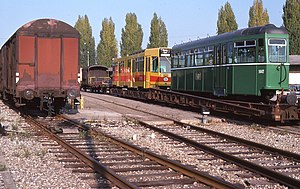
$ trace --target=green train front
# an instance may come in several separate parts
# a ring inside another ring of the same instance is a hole
[[[284,92],[288,89],[289,57],[289,43],[288,34],[285,28],[278,28],[271,24],[260,27],[256,27],[243,29],[232,32],[173,46],[172,51],[172,90],[193,93],[203,92],[217,96],[228,96],[261,97],[273,101],[277,101],[278,94],[286,93],[285,101],[290,103],[295,104],[297,99],[295,95],[291,95],[286,98],[288,93]]]

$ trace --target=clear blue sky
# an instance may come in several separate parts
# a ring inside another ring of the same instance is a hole
[[[22,25],[30,21],[41,18],[53,18],[61,20],[74,26],[79,16],[87,15],[89,19],[97,45],[99,41],[102,19],[112,17],[115,27],[115,33],[119,45],[121,37],[121,31],[125,24],[125,17],[128,12],[132,12],[136,14],[139,22],[142,26],[144,34],[142,47],[145,48],[149,40],[150,24],[154,11],[159,15],[166,24],[169,37],[169,46],[171,47],[176,44],[183,42],[216,34],[216,26],[218,11],[226,2],[227,0],[134,0],[52,0],[48,1],[44,0],[1,0],[0,9],[0,46]],[[249,7],[253,5],[253,0],[228,0],[232,6],[239,28],[247,27]],[[264,8],[267,8],[270,18],[270,22],[278,26],[283,25],[282,16],[283,12],[282,10],[285,0],[263,0]]]

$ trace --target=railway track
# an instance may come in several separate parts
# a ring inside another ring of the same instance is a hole
[[[300,106],[293,106],[286,104],[265,104],[248,102],[234,101],[229,101],[209,98],[193,95],[166,90],[150,88],[146,90],[125,89],[120,87],[121,88],[112,88],[110,91],[111,94],[121,96],[121,97],[137,99],[142,100],[147,100],[152,102],[156,102],[165,103],[169,105],[174,105],[184,107],[195,108],[200,111],[204,108],[215,112],[224,113],[231,115],[247,117],[253,119],[261,121],[268,121],[284,123],[291,121],[298,121],[300,116],[299,112]]]
[[[225,165],[234,164],[231,168],[223,168],[232,171],[242,171],[243,168],[247,173],[240,174],[240,176],[248,179],[251,178],[260,177],[258,180],[253,179],[250,184],[267,185],[274,185],[274,183],[279,183],[285,186],[295,188],[300,185],[300,155],[288,152],[260,144],[248,141],[209,130],[197,127],[168,118],[160,115],[156,115],[151,113],[153,115],[172,121],[176,124],[168,125],[156,125],[154,126],[142,121],[134,119],[141,124],[166,136],[168,136],[167,140],[172,139],[174,144],[178,143],[184,143],[184,149],[186,146],[192,146],[192,149],[186,150],[188,155],[195,156],[200,159],[204,152],[211,154],[214,157],[204,158],[205,161],[215,161],[219,158],[226,161]],[[134,110],[136,108],[133,108],[105,100],[105,101]],[[151,114],[148,112],[144,112],[140,109],[138,110],[141,112]],[[116,111],[117,107],[113,109]],[[260,178],[262,177],[267,178],[267,179]]]
[[[268,129],[273,129],[271,130],[279,131],[283,133],[291,133],[297,135],[299,135],[300,138],[300,127],[299,125],[293,126],[286,125],[284,126],[279,126],[273,127],[275,126],[269,126]]]
[[[52,153],[56,153],[59,158],[65,165],[65,167],[75,169],[72,171],[91,175],[82,176],[82,179],[94,179],[92,187],[97,188],[108,188],[115,186],[122,188],[141,188],[148,187],[163,188],[167,187],[176,188],[200,188],[204,187],[227,188],[241,188],[241,186],[231,184],[221,179],[216,178],[191,168],[185,166],[175,161],[169,160],[166,158],[130,144],[111,136],[79,124],[62,117],[50,119],[40,118],[36,119],[26,115],[26,119],[30,124],[34,125],[51,139],[56,141],[56,143],[51,142],[47,139],[43,140],[44,144],[48,146]],[[103,180],[103,176],[111,182],[104,182],[100,183],[97,181]],[[77,132],[78,126],[80,131]]]

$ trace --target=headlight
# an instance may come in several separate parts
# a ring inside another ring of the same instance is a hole
[[[34,94],[33,90],[29,89],[27,90],[25,90],[24,93],[24,98],[28,100],[32,100],[34,98]]]

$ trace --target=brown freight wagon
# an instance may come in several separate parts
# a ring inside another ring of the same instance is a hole
[[[82,68],[81,71],[81,89],[85,91],[88,90],[89,90],[92,92],[105,92],[106,89],[110,86],[111,82],[110,73],[110,69],[104,66],[100,65],[93,65],[86,68]]]
[[[46,106],[54,108],[57,112],[61,107],[65,105],[67,97],[73,99],[79,96],[80,88],[78,80],[79,52],[79,43],[80,35],[78,31],[70,25],[58,20],[52,19],[39,19],[30,22],[24,25],[17,30],[1,48],[0,59],[0,91],[3,98],[13,100],[17,106],[30,105],[39,105],[41,109]]]

